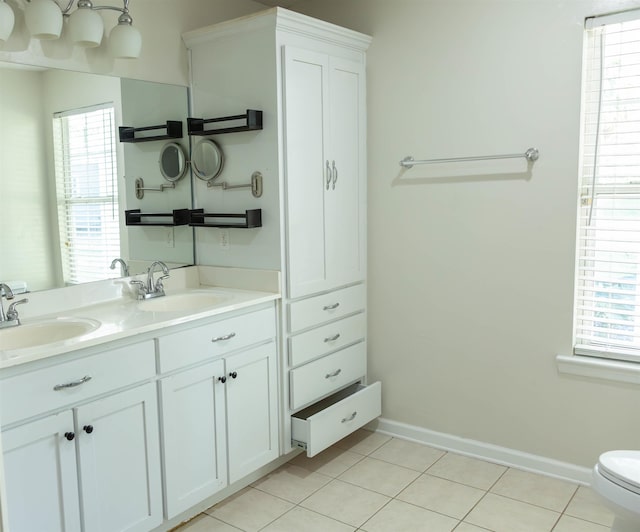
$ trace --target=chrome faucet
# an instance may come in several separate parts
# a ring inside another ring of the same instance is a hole
[[[111,262],[110,269],[114,270],[116,266],[116,264],[120,263],[121,269],[121,276],[124,277],[129,277],[130,273],[129,272],[129,268],[126,262],[121,258],[116,258]]]
[[[168,267],[161,261],[154,261],[147,271],[147,278],[146,283],[139,280],[133,280],[129,283],[138,287],[137,299],[141,300],[164,296],[165,294],[163,284],[163,280],[170,277]],[[163,275],[158,278],[154,284],[153,275],[158,265],[162,270]]]
[[[20,325],[18,313],[16,309],[17,305],[23,304],[28,302],[28,299],[24,299],[11,303],[5,315],[2,303],[2,297],[5,297],[8,301],[14,299],[14,295],[10,287],[4,283],[0,283],[0,328],[6,328]]]

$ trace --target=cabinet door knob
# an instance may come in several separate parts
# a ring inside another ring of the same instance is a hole
[[[225,376],[220,376],[222,377],[218,377],[218,381],[224,384],[226,381],[227,380]]]
[[[87,434],[91,434],[93,432],[94,428],[92,425],[85,425],[84,427],[83,425],[83,429]]]
[[[74,432],[66,432],[64,435],[67,440],[70,441],[74,440],[75,436]]]
[[[238,378],[237,377],[237,373],[238,372],[234,371],[230,373],[229,372],[229,376],[234,379]]]

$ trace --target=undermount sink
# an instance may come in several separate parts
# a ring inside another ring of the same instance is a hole
[[[0,350],[12,350],[40,346],[78,337],[97,329],[100,325],[99,321],[79,318],[55,318],[20,325],[18,326],[0,329]]]
[[[138,302],[140,310],[151,312],[182,312],[203,310],[207,308],[216,306],[223,302],[227,301],[230,297],[223,295],[204,292],[189,292],[163,296],[156,298]]]

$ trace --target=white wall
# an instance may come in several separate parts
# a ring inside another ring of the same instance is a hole
[[[374,36],[368,55],[369,274],[370,379],[383,381],[383,417],[581,465],[592,465],[601,451],[616,448],[638,448],[637,387],[558,375],[554,356],[572,352],[572,312],[583,18],[588,15],[640,5],[640,1],[536,0],[307,0],[295,6],[300,11]],[[509,179],[475,176],[481,168],[471,163],[454,168],[462,177],[452,180],[412,181],[429,174],[423,165],[401,175],[398,161],[408,154],[423,158],[523,152],[532,145],[541,151],[529,179],[521,174]]]

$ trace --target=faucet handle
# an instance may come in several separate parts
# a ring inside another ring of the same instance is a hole
[[[164,287],[163,284],[163,280],[170,277],[169,273],[160,277],[156,280],[155,287],[155,291],[158,292],[163,291]]]
[[[147,293],[144,282],[139,280],[131,280],[129,285],[133,285],[137,287],[137,291],[138,299],[143,299],[145,294]]]
[[[19,318],[16,308],[18,305],[28,303],[29,300],[26,298],[19,300],[12,303],[10,305],[8,308],[6,315],[7,320],[11,321],[16,320]]]

